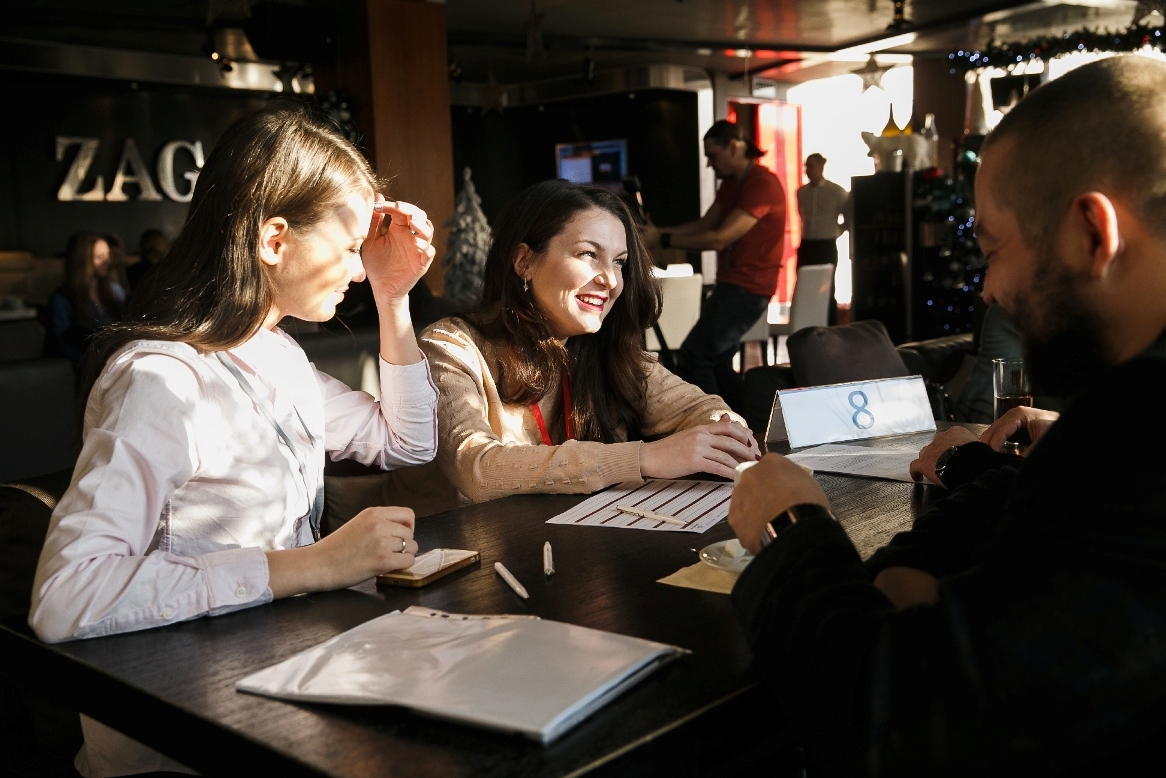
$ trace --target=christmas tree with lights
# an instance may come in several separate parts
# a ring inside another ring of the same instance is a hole
[[[481,198],[476,192],[471,176],[471,169],[467,167],[463,170],[464,185],[457,198],[455,212],[444,225],[450,229],[445,256],[442,261],[445,272],[443,295],[465,307],[469,307],[477,303],[481,296],[486,260],[492,241],[492,233],[481,207]]]

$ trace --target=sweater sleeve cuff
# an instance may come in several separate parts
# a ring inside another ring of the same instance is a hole
[[[389,363],[378,357],[381,388],[381,403],[387,402],[397,407],[408,406],[432,408],[436,407],[438,396],[432,377],[428,360],[423,358],[420,362],[408,365],[397,365]]]
[[[274,599],[269,584],[269,571],[266,555],[259,547],[248,547],[213,552],[197,556],[195,560],[204,573],[208,592],[209,615],[216,615],[268,602]]]
[[[621,483],[642,481],[643,477],[640,469],[640,441],[630,441],[632,442],[607,444],[605,453],[611,456],[604,456],[603,470],[603,480],[612,483]]]

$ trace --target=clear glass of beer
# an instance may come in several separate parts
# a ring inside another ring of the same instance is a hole
[[[1027,369],[1023,359],[1019,358],[1002,358],[992,360],[993,370],[994,419],[998,419],[1012,408],[1021,406],[1032,407],[1033,397]]]

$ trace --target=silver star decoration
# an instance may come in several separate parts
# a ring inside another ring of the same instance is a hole
[[[546,59],[546,52],[542,37],[542,29],[545,22],[545,13],[538,13],[536,0],[531,0],[531,16],[524,25],[527,37],[526,60],[528,65],[535,59]]]
[[[874,55],[872,53],[864,67],[850,72],[861,77],[863,84],[863,94],[868,89],[874,87],[882,88],[881,78],[890,68],[879,66]]]
[[[1152,14],[1156,13],[1166,21],[1166,0],[1138,0],[1137,5],[1130,24],[1138,24],[1148,22]]]

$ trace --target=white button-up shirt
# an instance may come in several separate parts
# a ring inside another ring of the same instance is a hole
[[[311,544],[312,538],[307,514],[322,479],[325,452],[334,459],[350,458],[386,469],[429,462],[436,452],[436,394],[426,362],[400,367],[381,362],[382,402],[315,370],[298,344],[281,331],[263,331],[228,353],[309,465],[306,482],[295,456],[216,356],[177,342],[135,341],[112,357],[93,388],[85,413],[82,450],[70,486],[54,511],[36,575],[29,622],[41,639],[51,642],[138,630],[207,615],[215,615],[271,601],[265,552]]]
[[[136,341],[112,356],[90,394],[84,418],[82,450],[70,486],[53,513],[36,574],[29,623],[43,641],[52,642],[131,631],[240,609],[271,601],[265,552],[312,543],[308,512],[323,475],[324,456],[353,459],[385,469],[426,463],[436,455],[436,393],[426,361],[399,367],[380,361],[381,403],[314,369],[297,343],[280,331],[262,331],[228,354],[308,464],[307,483],[296,458],[217,356],[178,342]],[[156,770],[191,772],[186,767],[83,715],[84,746],[75,763],[82,775],[98,778]]]
[[[836,240],[848,226],[848,207],[849,193],[841,186],[831,181],[823,179],[818,184],[808,183],[797,190],[797,196],[799,214],[802,220],[802,238],[806,240]],[[843,223],[839,223],[839,216],[843,216]]]

